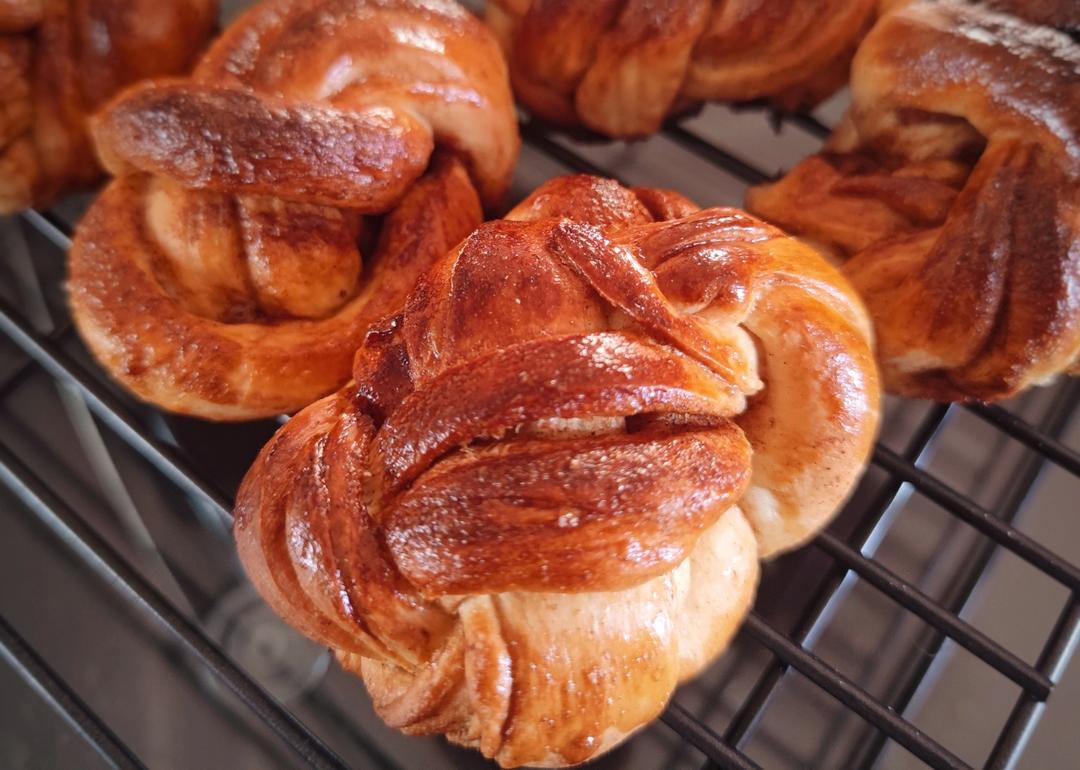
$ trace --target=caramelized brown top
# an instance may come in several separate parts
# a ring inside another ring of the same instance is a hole
[[[857,41],[867,29],[876,4],[874,0],[607,0],[585,3],[544,0],[499,0],[488,4],[488,20],[499,35],[506,50],[517,95],[533,112],[550,121],[580,124],[613,137],[640,136],[655,132],[669,113],[701,100],[742,101],[768,97],[785,109],[810,108],[846,81],[847,69]]]
[[[852,75],[853,106],[825,152],[803,162],[779,183],[751,191],[747,205],[762,216],[827,248],[846,262],[845,270],[868,303],[874,317],[887,384],[897,392],[940,399],[1001,398],[1075,367],[1080,353],[1080,306],[1075,299],[1080,271],[1080,46],[1064,33],[960,2],[916,2],[898,9],[879,22],[858,52]]]
[[[428,163],[434,141],[461,155],[487,204],[497,203],[506,189],[518,149],[516,123],[502,59],[492,38],[470,14],[453,2],[342,0],[263,0],[232,23],[201,61],[191,79],[183,83],[153,84],[123,96],[104,113],[94,132],[100,151],[114,173],[126,173],[131,166],[175,177],[186,185],[201,189],[242,186],[252,193],[250,174],[263,175],[268,185],[287,184],[283,197],[290,197],[287,182],[305,180],[316,165],[326,187],[336,175],[339,189],[330,202],[384,212],[402,193],[364,196],[364,189],[387,184],[391,178],[415,179]],[[214,155],[216,164],[192,175],[170,156],[177,150],[197,158],[199,148]],[[136,141],[141,133],[162,138],[159,144]],[[162,169],[146,156],[149,152],[170,166]],[[357,197],[374,199],[364,205],[350,202]]]
[[[106,0],[0,0],[0,213],[45,202],[68,188],[90,184],[100,173],[86,135],[86,117],[120,89],[143,78],[187,71],[211,33],[217,17],[216,0],[139,0],[120,4]]]

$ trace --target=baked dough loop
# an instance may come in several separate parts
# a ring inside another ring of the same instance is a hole
[[[610,137],[639,137],[655,133],[668,115],[702,101],[746,101],[766,98],[785,111],[809,109],[845,83],[854,49],[872,19],[877,0],[602,0],[587,3],[562,0],[494,0],[487,4],[487,20],[504,44],[517,97],[535,114],[556,124],[582,125]]]
[[[867,304],[876,327],[879,357],[887,390],[904,395],[948,401],[1002,399],[1065,372],[1077,373],[1080,350],[1080,47],[1065,34],[963,3],[917,2],[883,17],[866,39],[855,58],[852,81],[853,106],[823,152],[802,162],[779,182],[751,190],[747,200],[749,210],[834,254]]]
[[[372,326],[355,360],[353,383],[299,413],[265,446],[238,493],[235,530],[240,556],[254,584],[275,610],[302,632],[334,648],[344,666],[361,674],[383,719],[410,734],[442,733],[507,765],[561,766],[584,761],[610,748],[661,713],[677,683],[694,676],[726,646],[752,601],[760,558],[797,546],[825,525],[862,471],[878,422],[878,388],[865,311],[840,274],[811,249],[737,210],[699,208],[672,192],[624,188],[613,181],[574,175],[549,181],[502,220],[486,223],[426,273],[401,312]]]
[[[93,184],[101,174],[87,133],[86,118],[121,88],[143,78],[187,71],[213,30],[217,15],[216,0],[57,0],[0,0],[0,215],[35,205],[44,205],[63,192]]]
[[[454,3],[411,0],[270,0],[241,15],[206,54],[190,79],[153,81],[130,88],[94,118],[93,132],[103,163],[116,176],[77,229],[71,256],[70,299],[79,332],[100,362],[136,395],[167,410],[218,420],[250,419],[298,410],[347,382],[352,357],[369,322],[398,309],[422,271],[481,222],[481,203],[496,204],[507,187],[519,146],[515,113],[502,54],[486,27]],[[384,215],[381,225],[365,216]]]

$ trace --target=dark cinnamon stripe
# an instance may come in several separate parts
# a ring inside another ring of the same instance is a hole
[[[452,447],[461,446],[477,438],[493,436],[521,424],[542,419],[632,415],[643,412],[677,412],[726,416],[741,409],[742,397],[734,386],[688,357],[671,348],[643,338],[619,333],[601,333],[534,340],[506,348],[445,372],[424,387],[410,394],[383,425],[376,439],[376,453],[385,485],[380,494],[384,500],[419,475],[432,461]]]
[[[457,454],[436,466],[396,501],[383,520],[387,543],[402,574],[425,596],[513,591],[584,591],[621,590],[673,569],[685,557],[703,531],[741,496],[750,477],[750,447],[740,430],[726,421],[703,431],[660,426],[635,434],[615,433],[599,437],[547,440],[512,439],[484,449]]]

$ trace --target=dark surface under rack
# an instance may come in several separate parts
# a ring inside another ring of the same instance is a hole
[[[768,567],[757,606],[717,670],[674,700],[656,725],[602,766],[755,768],[780,764],[843,767],[877,766],[889,750],[904,749],[889,766],[1009,768],[1020,757],[1080,635],[1080,567],[1054,552],[1067,544],[1039,542],[1013,523],[1049,466],[1066,475],[1080,493],[1080,453],[1061,439],[1080,401],[1080,382],[1064,381],[1008,407],[893,404],[892,430],[874,450],[872,471],[832,527],[802,551]],[[313,727],[312,706],[305,704],[303,720],[235,662],[207,627],[194,578],[189,585],[166,541],[153,558],[87,519],[76,500],[58,491],[38,456],[19,447],[20,437],[0,430],[0,481],[19,502],[17,515],[32,518],[59,543],[66,557],[99,578],[93,588],[115,592],[128,612],[142,613],[156,625],[155,639],[216,679],[240,701],[229,716],[243,724],[261,721],[291,753],[280,758],[286,767],[404,766],[399,755],[380,746],[381,737],[357,739],[347,709],[337,708],[340,724],[332,740]],[[58,298],[63,252],[69,243],[70,219],[59,213],[30,211],[17,224],[33,247],[36,278],[45,284],[46,324],[11,280],[0,304],[1,349],[0,404],[43,373],[63,386],[69,400],[85,402],[110,445],[123,444],[135,452],[139,473],[170,485],[173,495],[189,501],[188,517],[203,529],[227,530],[236,478],[273,426],[208,426],[159,416],[112,387],[84,356]],[[978,751],[953,749],[951,726],[921,727],[905,715],[924,687],[935,687],[935,664],[946,647],[960,647],[1013,687],[1013,705]],[[1024,659],[966,618],[964,609],[990,568],[1007,553],[1056,585],[1054,596],[1065,597],[1054,622],[1038,633],[1043,645],[1034,660]],[[14,622],[0,617],[0,657],[110,767],[142,767],[129,735],[113,729]],[[831,660],[815,645],[853,580],[874,591],[904,617],[919,620],[909,657],[877,666],[888,681],[867,686],[858,672],[874,660]],[[826,744],[815,760],[804,755],[784,761],[752,738],[792,676],[813,688],[807,710],[822,699],[858,718],[851,740],[817,736]],[[950,571],[937,591],[875,556],[876,549],[912,495],[933,506],[968,537],[963,552],[939,554],[934,565]],[[944,429],[958,419],[977,422],[1008,443],[1015,456],[981,502],[927,468]],[[774,176],[685,123],[666,126],[661,140],[749,185]],[[619,166],[601,165],[592,149],[533,122],[524,122],[525,151],[545,157],[553,169],[619,175]],[[800,141],[820,140],[827,129],[812,117],[786,120],[783,131],[806,134]],[[474,755],[447,749],[443,766],[484,766]],[[206,461],[204,447],[232,447],[230,462]],[[357,682],[345,702],[364,701]],[[355,752],[340,733],[367,744]],[[37,602],[61,602],[64,598],[40,594]],[[1076,503],[1057,514],[1076,517]],[[710,713],[723,700],[720,717]],[[831,752],[842,744],[843,759]]]

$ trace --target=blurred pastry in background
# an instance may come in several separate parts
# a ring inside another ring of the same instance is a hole
[[[63,192],[92,185],[102,174],[87,132],[87,117],[122,88],[143,78],[187,72],[215,29],[217,18],[217,0],[0,0],[0,213],[10,213],[26,207],[46,205]]]
[[[668,115],[705,101],[743,102],[765,98],[784,111],[808,110],[846,83],[852,55],[873,19],[877,0],[603,0],[578,3],[543,0],[489,0],[486,17],[504,46],[517,98],[535,115],[559,125],[581,125],[612,138],[633,138],[654,134]]]

